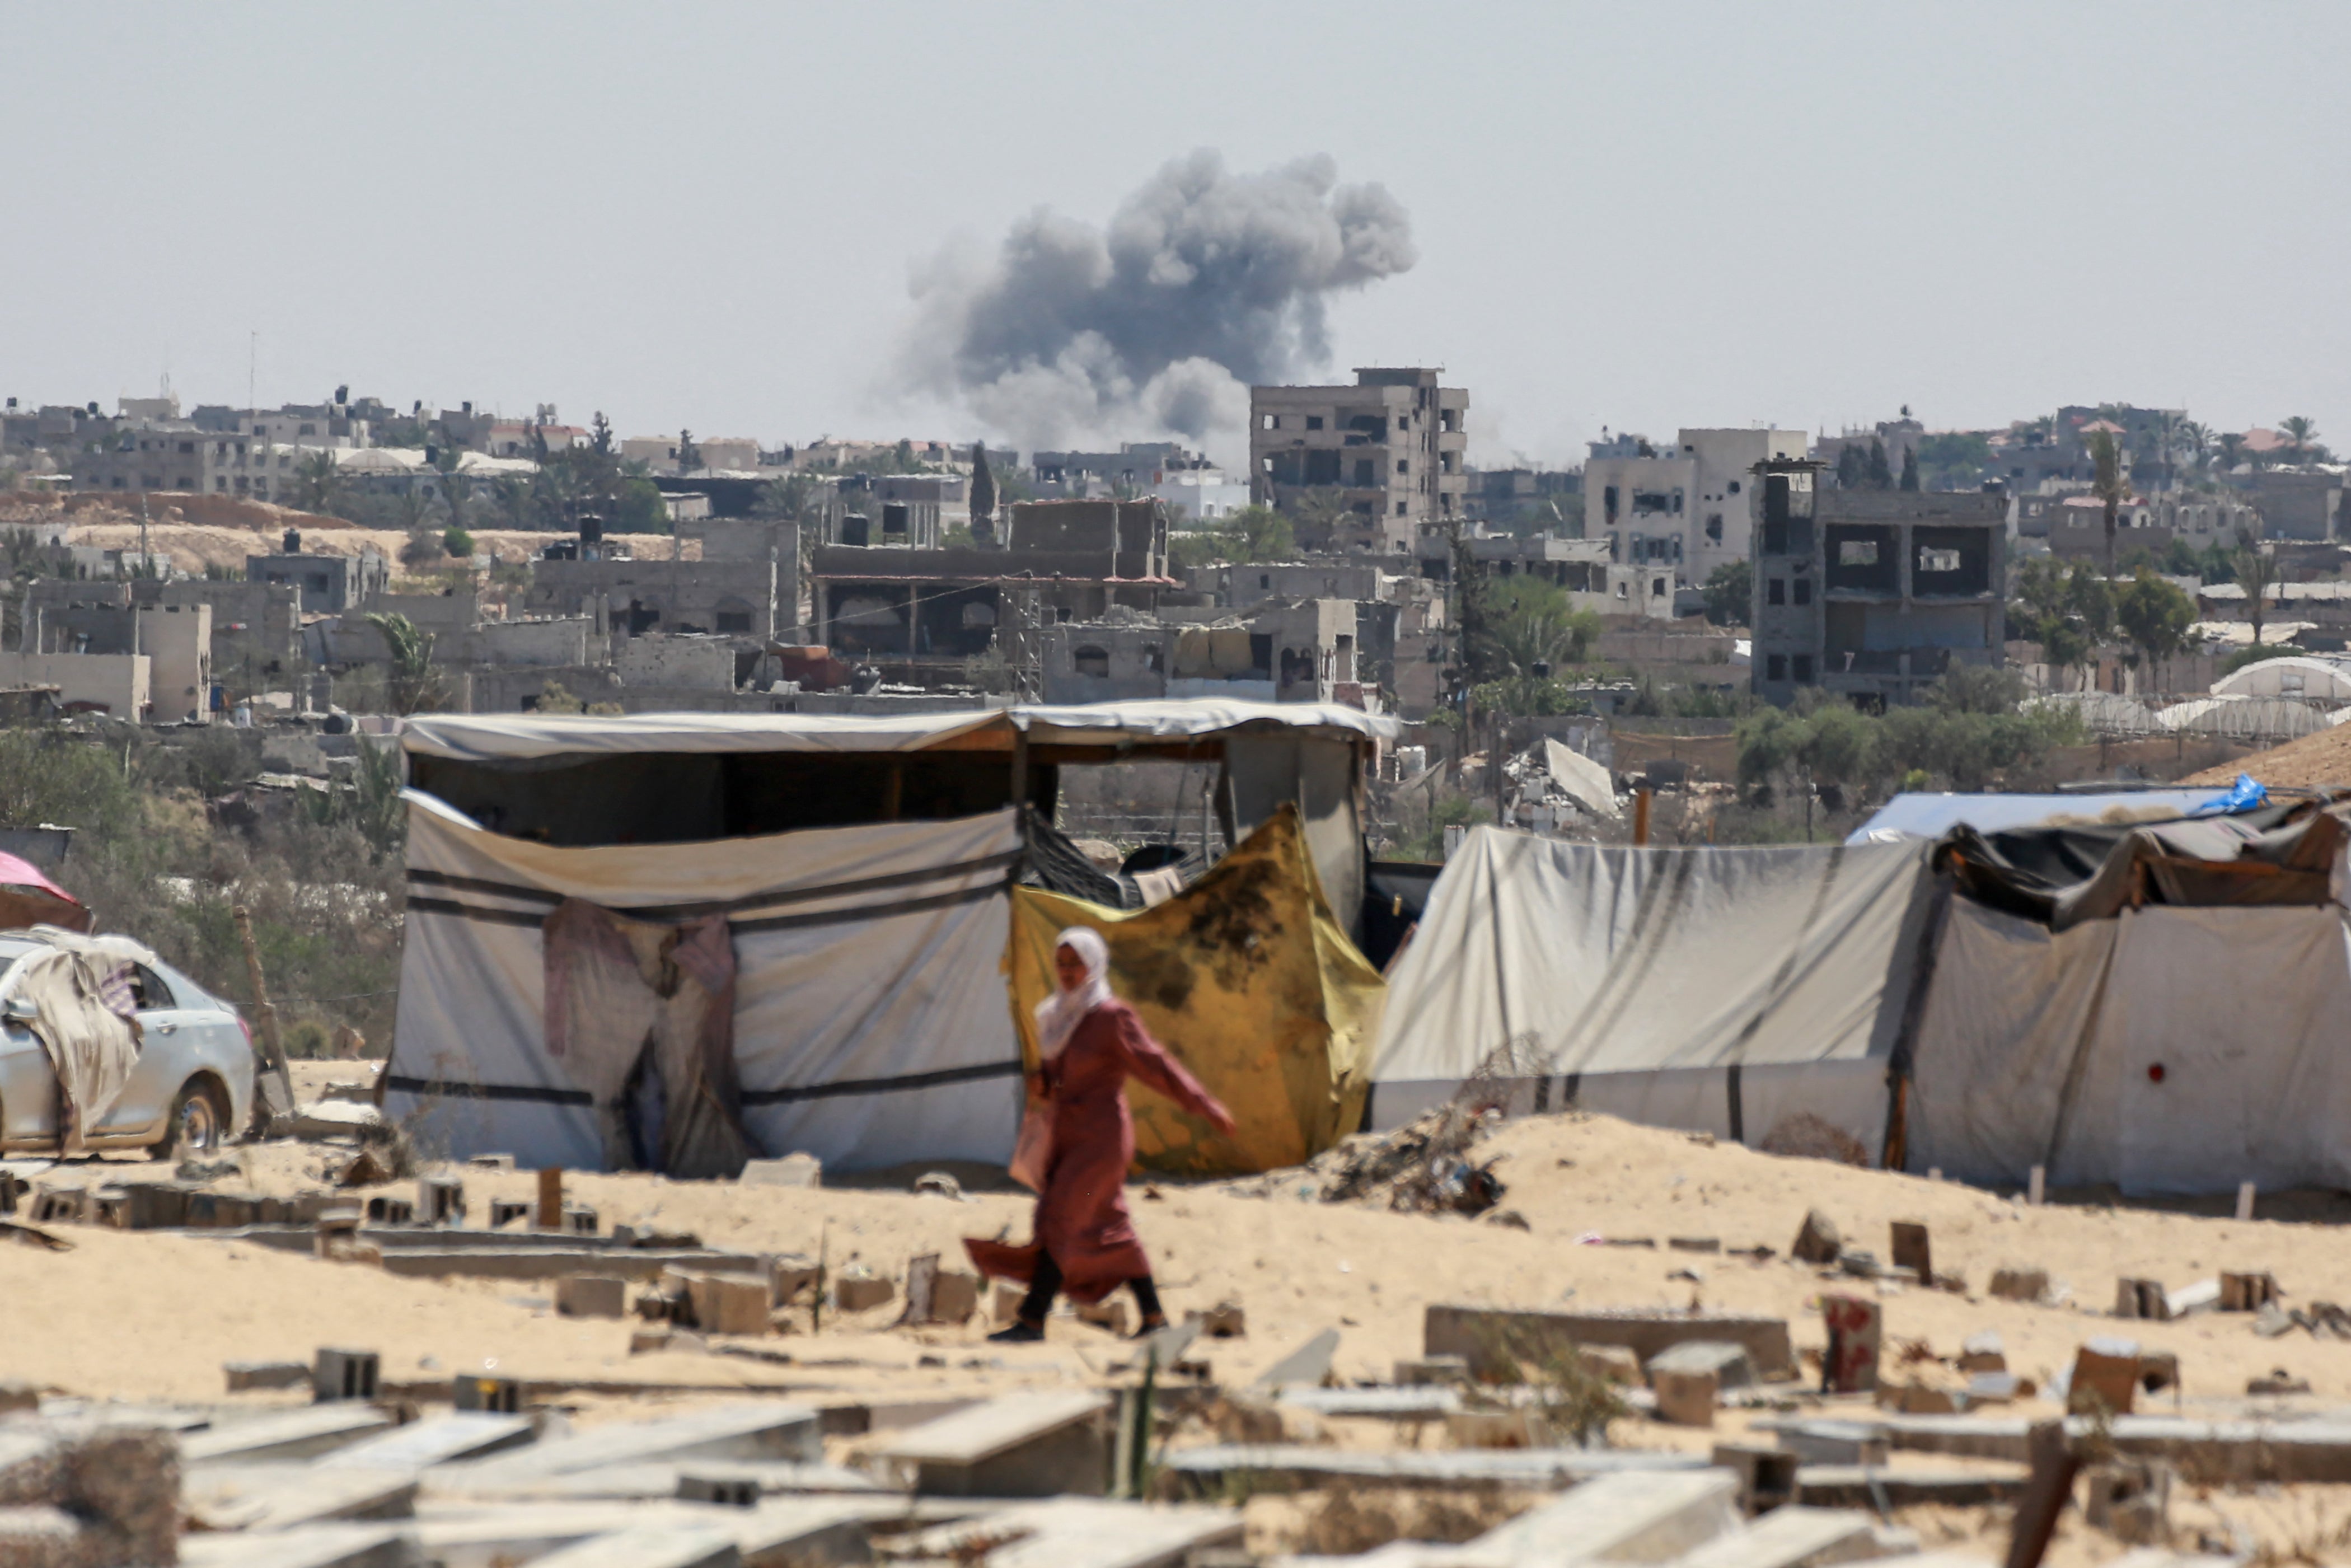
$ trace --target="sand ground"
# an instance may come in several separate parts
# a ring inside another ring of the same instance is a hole
[[[2336,1222],[2347,1206],[2320,1194],[2276,1205],[2304,1218],[2253,1220],[2074,1201],[2038,1207],[1954,1184],[1752,1152],[1577,1113],[1509,1123],[1486,1145],[1527,1229],[1305,1201],[1283,1180],[1260,1197],[1223,1186],[1138,1182],[1130,1196],[1172,1312],[1238,1300],[1249,1317],[1246,1336],[1205,1343],[1218,1383],[1241,1384],[1315,1331],[1340,1327],[1339,1377],[1385,1382],[1395,1361],[1419,1354],[1425,1305],[1713,1308],[1786,1316],[1800,1351],[1823,1345],[1817,1302],[1826,1290],[1882,1299],[1890,1378],[1949,1376],[1936,1367],[1904,1373],[1902,1346],[1949,1357],[1970,1333],[1997,1330],[2012,1369],[2046,1384],[2089,1335],[2122,1333],[2179,1355],[2182,1409],[2241,1410],[2247,1379],[2283,1366],[2310,1380],[2313,1395],[2286,1406],[2351,1404],[2351,1342],[2258,1338],[2244,1314],[2122,1324],[2105,1314],[2118,1276],[2157,1278],[2176,1288],[2228,1270],[2271,1270],[2294,1305],[2351,1300],[2351,1246]],[[218,1401],[224,1361],[307,1358],[321,1343],[379,1349],[388,1380],[489,1367],[528,1379],[588,1377],[828,1396],[940,1394],[1103,1377],[1125,1353],[1105,1332],[1061,1319],[1040,1348],[985,1345],[987,1325],[892,1331],[893,1309],[761,1343],[790,1364],[692,1354],[628,1354],[631,1322],[557,1318],[539,1284],[397,1280],[362,1263],[329,1262],[208,1239],[60,1228],[70,1251],[0,1246],[0,1289],[12,1307],[0,1375],[66,1393],[134,1401]],[[730,1249],[815,1253],[893,1275],[921,1251],[959,1260],[961,1237],[1027,1233],[1029,1201],[1017,1191],[968,1192],[961,1201],[890,1187],[793,1189],[571,1173],[566,1193],[598,1208],[602,1223],[653,1223]],[[1964,1276],[1968,1294],[1823,1277],[1784,1257],[1808,1207],[1834,1218],[1849,1242],[1887,1256],[1890,1220],[1927,1222],[1938,1271]],[[2235,1521],[2281,1547],[2331,1539],[2351,1523],[2351,1488],[2304,1488],[2183,1502],[2178,1517]],[[254,1188],[285,1193],[319,1185],[331,1151],[278,1143],[237,1150]],[[2012,1263],[2049,1269],[2063,1304],[2022,1304],[1983,1295],[1991,1270]],[[170,1167],[116,1155],[41,1173],[38,1162],[10,1162],[36,1179],[160,1179]],[[476,1218],[493,1197],[531,1197],[533,1172],[461,1170]],[[1253,1503],[1252,1522],[1292,1540],[1328,1499]],[[1713,1435],[1627,1419],[1611,1434],[1623,1444],[1702,1447]],[[1961,1541],[1991,1527],[1979,1511],[1917,1511],[1917,1523]],[[1669,1250],[1670,1238],[1775,1249],[1769,1261]],[[302,1063],[310,1086],[370,1070],[360,1063]],[[2078,1531],[2065,1560],[2094,1563],[2109,1543]],[[584,1420],[648,1401],[575,1400]],[[1384,1427],[1330,1434],[1345,1442],[1398,1440]],[[1598,1244],[1645,1237],[1656,1249]]]

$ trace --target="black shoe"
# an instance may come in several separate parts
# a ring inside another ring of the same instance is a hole
[[[1043,1327],[1017,1320],[1014,1324],[988,1335],[987,1339],[990,1343],[1041,1343],[1045,1337]]]

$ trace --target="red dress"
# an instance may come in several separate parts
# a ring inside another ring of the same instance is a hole
[[[1228,1122],[1225,1108],[1150,1035],[1131,1008],[1114,999],[1094,1009],[1077,1026],[1063,1051],[1043,1064],[1040,1080],[1052,1108],[1053,1148],[1033,1223],[1035,1240],[1024,1246],[967,1238],[966,1249],[982,1274],[1029,1283],[1040,1249],[1051,1255],[1062,1272],[1065,1292],[1081,1304],[1097,1301],[1120,1286],[1152,1271],[1123,1198],[1123,1185],[1134,1155],[1134,1132],[1123,1084],[1132,1075],[1191,1113],[1214,1122]]]

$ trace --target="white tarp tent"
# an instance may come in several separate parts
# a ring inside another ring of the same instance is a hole
[[[1714,849],[1622,848],[1568,843],[1480,826],[1459,847],[1437,883],[1418,930],[1395,974],[1374,1062],[1371,1124],[1392,1128],[1447,1097],[1506,1046],[1520,1108],[1571,1103],[1648,1123],[1761,1144],[1784,1118],[1806,1111],[1847,1133],[1876,1156],[1887,1127],[1887,1075],[1932,895],[1925,843]]]
[[[2351,1187],[2351,965],[2343,911],[2329,907],[2143,907],[2056,932],[1960,898],[1952,900],[1921,1020],[1907,1111],[1907,1166],[1983,1185],[2022,1186],[2038,1164],[2053,1186],[2113,1184],[2126,1192],[2217,1193],[2251,1180],[2264,1187]]]
[[[567,897],[653,919],[725,914],[735,956],[733,1046],[742,1126],[759,1151],[807,1150],[836,1168],[872,1168],[921,1159],[1008,1158],[1020,1110],[1019,1058],[1002,969],[1009,927],[1008,878],[1020,847],[1012,810],[954,821],[896,822],[700,842],[561,848],[489,832],[428,794],[409,791],[409,896],[396,1042],[386,1073],[385,1111],[397,1120],[424,1111],[427,1137],[455,1155],[510,1152],[525,1166],[604,1168],[606,1105],[599,1106],[547,1049],[544,922]]]

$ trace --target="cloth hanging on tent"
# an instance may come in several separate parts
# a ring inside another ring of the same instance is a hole
[[[561,902],[545,923],[546,1034],[549,1054],[564,1060],[574,1080],[592,1096],[600,1113],[607,1169],[649,1169],[687,1179],[738,1176],[753,1151],[741,1124],[733,1051],[736,965],[727,923],[722,915],[670,925],[629,919],[582,899]]]
[[[5,994],[29,999],[38,1011],[29,1026],[49,1059],[58,1084],[60,1152],[68,1155],[84,1152],[87,1134],[111,1108],[136,1067],[141,1043],[135,999],[130,982],[130,959],[101,948],[82,934],[44,925],[34,932],[48,947],[23,958],[11,972]]]
[[[1239,1119],[1233,1136],[1209,1135],[1165,1097],[1139,1085],[1131,1092],[1138,1162],[1146,1169],[1192,1176],[1241,1175],[1303,1163],[1356,1128],[1361,1119],[1366,1064],[1387,988],[1340,927],[1324,901],[1296,807],[1285,802],[1198,882],[1151,909],[1123,914],[1024,886],[1013,892],[1015,924],[1008,964],[1025,1056],[1037,1062],[1032,1010],[1050,993],[1054,938],[1070,925],[1091,925],[1109,943],[1114,986],[1155,1038]]]
[[[47,925],[75,933],[87,934],[93,929],[95,922],[92,914],[30,862],[14,854],[0,853],[0,928],[16,930]]]

